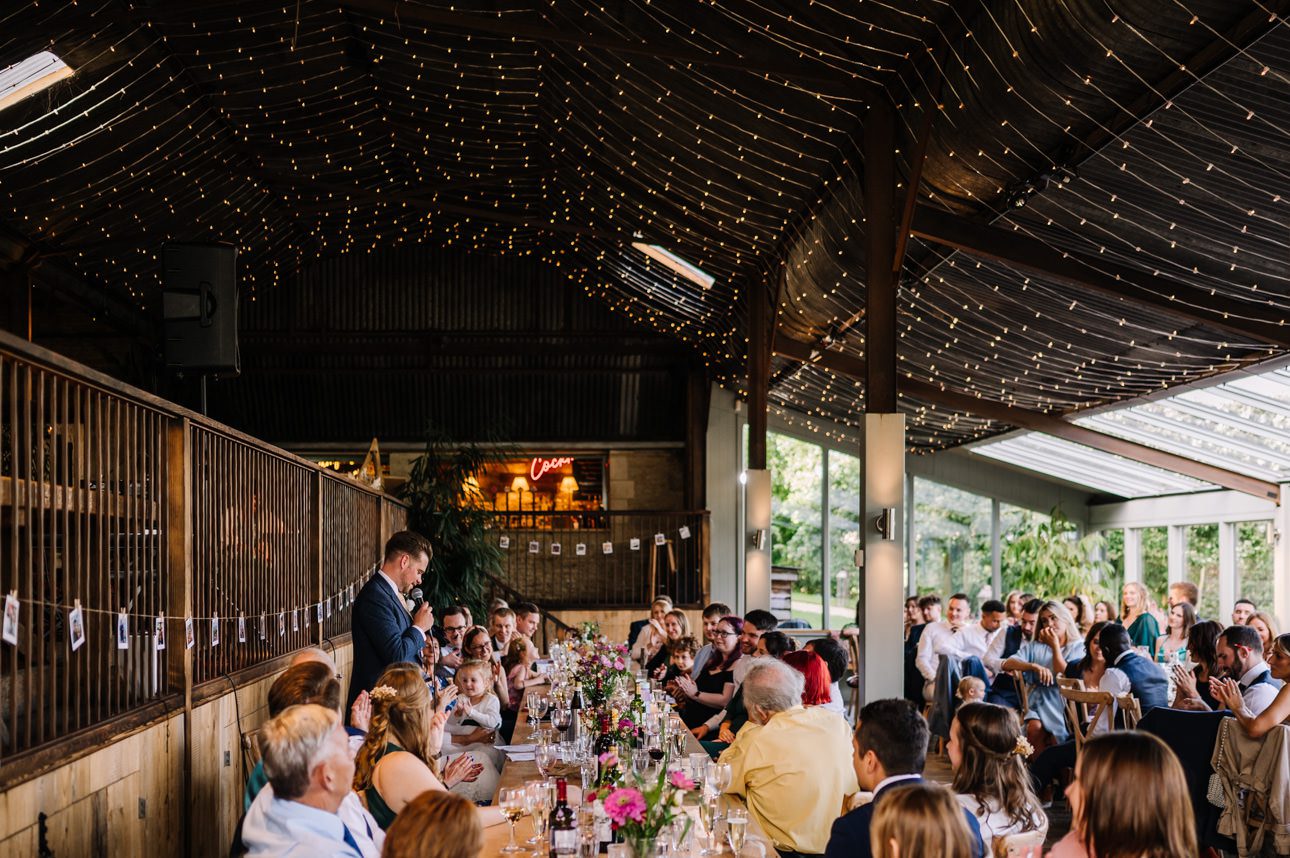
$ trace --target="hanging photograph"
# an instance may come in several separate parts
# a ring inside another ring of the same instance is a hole
[[[6,594],[3,618],[3,628],[0,637],[5,642],[16,646],[18,642],[19,607],[19,601],[14,593]]]

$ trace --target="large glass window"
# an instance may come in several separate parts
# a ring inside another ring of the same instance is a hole
[[[1187,553],[1184,579],[1195,583],[1198,588],[1198,602],[1196,606],[1199,616],[1208,618],[1217,616],[1219,611],[1218,590],[1218,569],[1219,565],[1218,536],[1219,528],[1217,524],[1188,526],[1185,530]]]
[[[943,599],[956,592],[967,592],[975,610],[984,599],[990,597],[991,577],[991,556],[990,533],[991,504],[990,499],[917,477],[915,484],[915,540],[917,587],[919,593],[939,593]]]
[[[1036,511],[1006,504],[1000,504],[1000,523],[1001,545],[1005,546],[1021,535],[1035,532],[1043,524],[1051,522],[1051,516]],[[1003,596],[1015,588],[1028,589],[1019,585],[1022,570],[1011,567],[1008,551],[1003,551],[1001,559],[1001,576]],[[1036,594],[1047,599],[1048,594]]]
[[[1166,605],[1168,577],[1168,527],[1150,527],[1141,529],[1142,581],[1150,596],[1157,606]]]
[[[828,457],[829,467],[830,541],[830,607],[827,619],[829,628],[840,628],[855,620],[858,574],[854,559],[856,549],[860,547],[860,533],[861,471],[859,458],[831,450]]]
[[[821,487],[823,479],[821,447],[787,436],[768,432],[767,461],[771,476],[772,508],[772,589],[771,610],[781,609],[791,600],[792,615],[806,621],[813,627],[823,627],[821,586],[822,546]]]
[[[1273,550],[1272,523],[1268,521],[1241,522],[1237,526],[1237,568],[1235,592],[1237,598],[1247,598],[1264,610],[1270,610],[1273,602]],[[1219,620],[1225,622],[1225,617]]]
[[[1124,529],[1103,530],[1104,544],[1104,556],[1111,569],[1103,581],[1105,590],[1114,604],[1118,604],[1124,580],[1125,563],[1124,534]]]

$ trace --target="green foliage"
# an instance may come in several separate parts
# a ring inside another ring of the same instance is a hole
[[[409,504],[409,527],[431,539],[434,554],[421,586],[426,600],[439,609],[450,604],[466,604],[474,616],[485,616],[484,592],[487,573],[501,576],[501,551],[488,531],[493,519],[483,506],[479,492],[468,483],[487,463],[505,458],[502,452],[487,452],[475,445],[456,445],[444,436],[431,432],[423,454],[414,461],[409,479],[400,494]]]
[[[1004,566],[1012,571],[1011,587],[1029,591],[1046,598],[1060,598],[1073,593],[1082,593],[1095,600],[1108,596],[1100,580],[1112,572],[1110,564],[1096,558],[1104,543],[1102,535],[1093,533],[1077,539],[1077,527],[1058,509],[1054,509],[1049,520],[1028,531],[1012,534],[1002,549]]]

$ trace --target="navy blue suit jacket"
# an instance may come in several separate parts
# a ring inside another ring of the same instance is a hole
[[[355,600],[352,612],[353,663],[346,707],[347,713],[361,691],[370,691],[386,668],[397,662],[418,662],[419,653],[425,642],[425,634],[414,626],[404,603],[397,598],[392,586],[377,572],[364,585]]]
[[[875,806],[885,792],[896,786],[911,783],[910,779],[889,784],[875,794],[873,801],[835,820],[825,854],[826,858],[872,858],[870,843],[870,828]],[[964,809],[964,814],[974,839],[974,858],[985,858],[986,854],[980,831],[979,823],[973,815]]]

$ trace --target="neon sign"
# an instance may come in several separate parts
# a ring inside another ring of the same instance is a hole
[[[569,457],[549,458],[540,458],[536,457],[531,460],[530,469],[530,477],[535,482],[541,479],[548,474],[572,464],[573,458]]]

